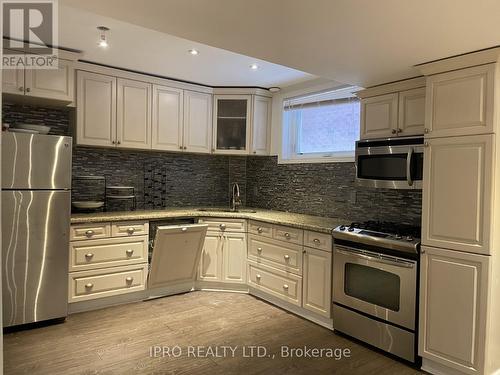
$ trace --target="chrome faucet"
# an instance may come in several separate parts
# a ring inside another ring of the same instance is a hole
[[[232,184],[232,189],[231,206],[231,210],[233,211],[237,211],[238,207],[242,204],[240,196],[240,188],[238,184],[236,182]]]

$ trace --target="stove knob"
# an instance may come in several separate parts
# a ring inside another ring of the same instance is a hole
[[[339,228],[339,230],[344,231],[345,230],[345,226],[343,225],[342,224]]]
[[[407,236],[405,237],[406,241],[411,242],[413,241],[413,238],[411,236]]]
[[[349,227],[348,230],[349,232],[353,232],[354,231],[354,227]]]

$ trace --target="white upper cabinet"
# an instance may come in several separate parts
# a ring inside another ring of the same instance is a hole
[[[115,145],[116,141],[116,78],[110,76],[82,71],[77,71],[77,144],[81,145],[102,146],[111,147]]]
[[[159,85],[153,85],[152,121],[152,149],[156,150],[175,151],[181,150],[183,146],[182,142],[183,134],[183,90]]]
[[[2,69],[2,92],[5,93],[11,94],[24,95],[25,86],[24,81],[24,68],[18,68],[16,69]]]
[[[484,374],[486,323],[490,257],[440,249],[430,248],[423,246],[422,251],[421,262],[419,336],[419,355],[425,358],[459,371],[466,374]]]
[[[250,139],[251,99],[251,95],[214,95],[214,127],[213,131],[214,139],[214,152],[224,154],[249,154]]]
[[[212,117],[212,95],[208,94],[184,90],[184,116],[183,139],[182,147],[186,152],[210,153],[211,149]]]
[[[399,95],[398,122],[398,127],[399,135],[403,136],[420,135],[424,133],[425,123],[425,87],[400,92]]]
[[[151,84],[134,80],[118,79],[117,84],[117,145],[126,148],[151,149],[151,95],[152,89]]]
[[[398,109],[398,94],[396,93],[389,94],[361,99],[361,139],[377,138],[381,138],[393,136],[397,135]]]
[[[331,288],[332,280],[331,276],[332,264],[332,256],[331,251],[325,251],[304,247],[303,276],[303,299],[302,303],[304,308],[324,316],[330,319],[331,305]]]
[[[272,99],[270,98],[254,95],[253,98],[253,112],[251,132],[251,148],[250,153],[256,155],[268,155],[269,153],[270,138],[271,118],[271,113]]]
[[[422,244],[424,245],[481,254],[490,254],[493,198],[492,197],[494,145],[494,135],[455,137],[428,139],[424,154],[423,199],[422,226]]]
[[[35,69],[25,70],[25,94],[34,97],[50,99],[71,102],[74,100],[74,71],[73,64],[69,61],[59,59],[57,69]]]
[[[434,75],[427,78],[427,84],[426,105],[428,109],[426,113],[426,132],[428,137],[441,137],[493,133],[493,123],[495,72],[495,64],[488,64]]]

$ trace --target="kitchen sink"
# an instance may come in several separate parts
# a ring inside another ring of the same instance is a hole
[[[228,208],[199,208],[201,209],[197,209],[197,211],[206,212],[228,212],[247,213],[256,213],[256,211],[255,210],[247,209],[238,209],[234,211]]]

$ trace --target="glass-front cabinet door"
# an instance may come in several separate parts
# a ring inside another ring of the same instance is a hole
[[[214,98],[214,153],[241,154],[247,154],[249,149],[250,141],[250,129],[251,95],[215,95]]]

